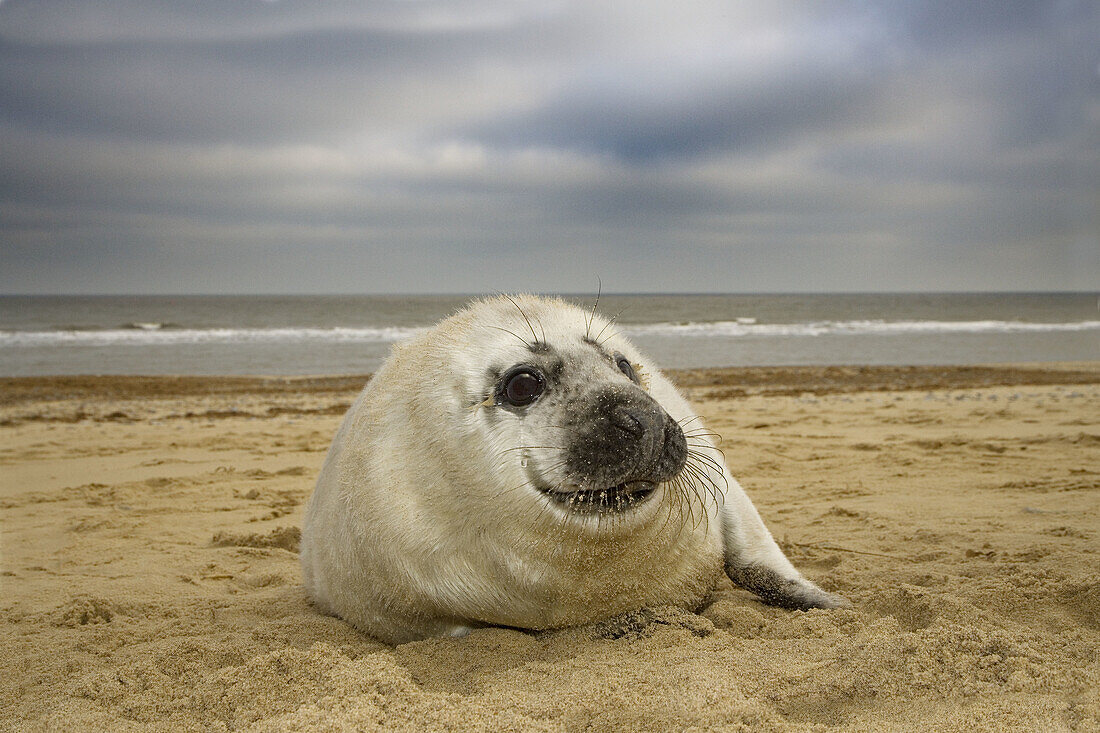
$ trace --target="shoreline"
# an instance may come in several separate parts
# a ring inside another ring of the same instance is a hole
[[[706,397],[733,397],[754,394],[830,394],[840,392],[962,389],[1005,386],[1100,383],[1100,361],[1090,362],[1040,362],[1013,364],[920,366],[802,366],[724,367],[662,370],[682,389],[724,390]],[[75,375],[0,377],[0,408],[42,400],[130,399],[195,397],[234,394],[277,395],[355,393],[370,379],[370,374],[350,375],[257,376],[241,375]]]

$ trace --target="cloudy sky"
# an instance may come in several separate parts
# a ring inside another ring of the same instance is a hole
[[[1100,287],[1100,3],[1080,2],[681,0],[619,2],[551,0],[0,0],[0,293],[469,292],[500,290],[592,292],[599,277],[606,291],[733,292],[935,290],[1094,290]]]

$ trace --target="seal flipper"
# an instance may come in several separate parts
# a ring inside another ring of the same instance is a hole
[[[785,556],[765,526],[754,506],[736,481],[729,479],[724,502],[721,509],[724,550],[725,571],[734,583],[756,594],[767,604],[791,609],[806,610],[813,608],[851,608],[851,603],[841,596],[827,592],[802,576]]]
[[[731,566],[727,559],[726,572],[734,583],[756,594],[767,604],[795,610],[808,610],[812,608],[834,609],[839,608],[850,608],[852,604],[845,598],[825,591],[813,583],[800,576],[796,578],[784,578],[774,570],[762,565],[745,565],[738,567]]]

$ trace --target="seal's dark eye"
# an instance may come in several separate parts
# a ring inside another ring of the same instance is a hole
[[[530,404],[544,392],[545,383],[540,373],[530,368],[522,368],[506,376],[503,384],[502,397],[508,403],[514,406],[522,406]]]
[[[634,369],[630,362],[624,357],[619,356],[617,361],[617,365],[620,370],[633,381],[637,383],[639,381]]]

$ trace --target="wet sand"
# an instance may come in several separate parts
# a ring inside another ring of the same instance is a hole
[[[659,607],[589,627],[533,634],[499,628],[389,648],[310,608],[302,593],[296,554],[301,513],[337,423],[365,377],[258,378],[80,377],[0,379],[0,677],[0,730],[788,730],[1100,730],[1100,363],[1004,367],[697,369],[673,374],[723,440],[727,461],[796,565],[819,583],[854,600],[854,610],[791,612],[765,607],[750,595],[727,584],[697,614]]]

